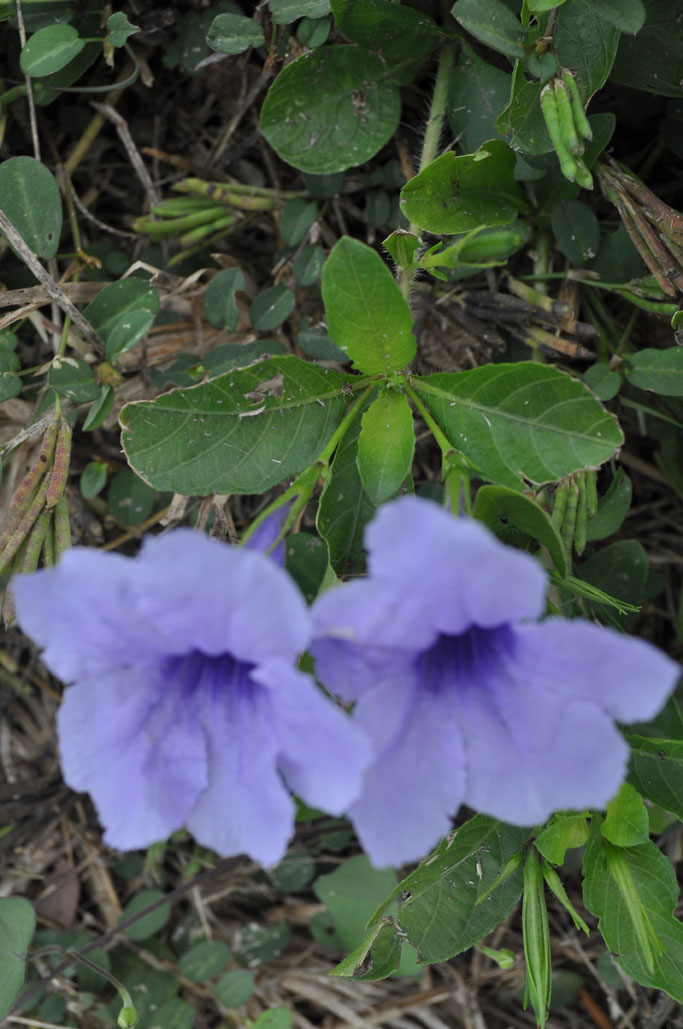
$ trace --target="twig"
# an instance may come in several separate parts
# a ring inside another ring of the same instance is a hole
[[[49,274],[25,242],[5,213],[0,208],[0,229],[25,263],[38,280],[43,284],[50,296],[69,317],[82,334],[92,345],[103,360],[106,356],[106,346],[99,335],[81,313],[67,297],[53,278]]]
[[[216,144],[209,160],[210,165],[217,163],[222,156],[229,142],[245,114],[253,105],[256,99],[272,75],[271,70],[264,70],[239,105],[235,113],[223,132]]]
[[[137,147],[130,133],[126,120],[110,105],[106,103],[102,104],[92,101],[91,106],[98,112],[114,124],[132,165],[142,184],[147,193],[150,208],[160,203],[159,195]]]
[[[35,160],[41,161],[41,155],[36,113],[33,90],[33,83],[30,75],[25,74],[25,78],[26,92],[29,110],[31,133]],[[16,14],[22,50],[25,45],[27,39],[23,11],[23,0],[16,0]]]

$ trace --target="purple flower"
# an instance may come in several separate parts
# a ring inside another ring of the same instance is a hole
[[[294,828],[291,789],[310,804],[339,814],[360,791],[363,771],[370,762],[370,748],[361,731],[296,668],[297,655],[308,646],[312,627],[310,616],[295,586],[283,571],[265,556],[221,544],[190,530],[181,529],[146,542],[136,560],[81,548],[66,553],[57,567],[17,578],[13,589],[20,626],[45,648],[43,658],[56,675],[75,684],[67,689],[58,716],[60,754],[66,783],[93,796],[109,845],[123,850],[144,847],[186,824],[199,842],[226,856],[244,852],[265,865],[280,859]]]
[[[364,790],[348,811],[368,854],[377,866],[419,859],[449,830],[451,817],[462,803],[512,824],[541,824],[554,810],[604,806],[616,792],[626,771],[628,747],[613,723],[650,719],[676,684],[680,668],[651,645],[584,621],[553,618],[537,623],[545,608],[546,576],[537,560],[500,542],[478,522],[455,517],[428,501],[405,497],[382,507],[366,533],[369,575],[327,592],[314,605],[316,636],[312,649],[322,683],[346,701],[355,701],[354,718],[373,740],[379,757],[366,774]]]

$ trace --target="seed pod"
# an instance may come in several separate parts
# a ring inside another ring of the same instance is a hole
[[[557,486],[554,496],[554,501],[551,520],[556,529],[561,530],[564,520],[569,492],[569,485],[565,480]]]
[[[577,157],[576,162],[577,166],[577,170],[575,178],[577,183],[584,189],[593,189],[594,184],[592,175],[583,161],[580,157]]]
[[[576,520],[576,524],[574,534],[574,547],[577,554],[580,555],[584,552],[586,544],[587,522],[587,498],[585,478],[585,473],[581,473],[577,483],[578,493],[578,502]]]
[[[537,850],[532,846],[529,851],[524,867],[524,890],[522,914],[523,928],[523,941],[527,972],[527,979],[525,989],[525,1007],[527,999],[531,1002],[540,1029],[545,1026],[551,997],[551,957],[548,918],[544,892],[544,881]]]
[[[27,511],[35,497],[41,478],[51,465],[57,436],[58,422],[54,421],[48,428],[43,439],[39,452],[33,464],[15,491],[10,502],[9,513],[7,521],[0,536],[0,553],[4,549],[17,527],[22,516]]]
[[[568,493],[566,509],[561,531],[562,538],[568,558],[570,559],[573,542],[575,533],[578,507],[579,493],[578,485],[574,479],[570,479],[568,485]]]
[[[588,121],[576,80],[570,71],[566,69],[562,71],[562,79],[568,90],[572,109],[574,125],[577,131],[581,137],[588,140],[592,140],[593,136],[591,127]]]
[[[29,507],[21,516],[12,534],[0,554],[0,574],[8,571],[12,560],[23,543],[44,506],[48,487],[48,479],[44,479]]]
[[[557,99],[552,84],[548,83],[541,89],[540,100],[541,108],[544,119],[553,147],[560,162],[560,166],[563,174],[569,181],[574,182],[577,170],[576,160],[570,155],[561,132]]]
[[[46,506],[52,509],[56,504],[64,491],[68,476],[71,448],[72,430],[65,420],[61,419],[56,445],[53,465],[51,470],[46,500]]]
[[[576,131],[569,90],[562,80],[554,80],[554,87],[557,103],[560,132],[566,148],[574,155],[579,155],[583,153],[584,147]]]
[[[35,522],[26,541],[26,546],[23,555],[23,559],[19,570],[23,573],[30,573],[37,569],[41,552],[47,532],[50,528],[51,520],[50,512],[44,509]]]
[[[44,567],[52,567],[56,564],[55,553],[55,537],[54,512],[49,512],[50,516],[49,524],[43,541],[42,562]]]
[[[63,493],[56,505],[54,511],[54,552],[55,562],[66,551],[72,546],[68,506],[65,493]]]
[[[586,499],[587,513],[588,517],[593,517],[597,512],[598,505],[597,488],[597,473],[593,470],[586,471]]]

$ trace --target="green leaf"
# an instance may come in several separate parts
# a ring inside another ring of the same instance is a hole
[[[349,955],[332,970],[331,974],[344,978],[373,981],[385,978],[398,970],[403,951],[403,938],[397,935],[392,918],[385,918],[370,929],[362,941],[353,949]]]
[[[461,46],[458,64],[453,71],[449,80],[446,111],[451,130],[458,139],[459,144],[466,153],[472,153],[485,142],[497,136],[496,120],[508,104],[511,88],[511,75],[482,60],[464,41]]]
[[[235,939],[235,956],[240,963],[252,969],[279,956],[285,950],[290,938],[290,930],[285,922],[262,925],[251,923],[241,929]]]
[[[253,973],[246,969],[235,969],[224,974],[213,989],[222,1004],[229,1008],[233,1008],[244,1004],[252,995],[254,988],[254,978]]]
[[[281,893],[297,893],[304,889],[315,876],[316,868],[316,862],[306,850],[300,849],[290,849],[282,860],[275,867],[268,869],[268,875],[275,886]],[[316,544],[315,549],[324,553],[326,566],[326,549],[322,541],[318,538],[306,533],[297,533],[287,537],[286,543],[288,551],[292,540],[306,538]]]
[[[0,898],[0,1019],[4,1019],[10,1010],[24,982],[25,974],[26,954],[35,930],[35,913],[32,905],[25,898],[11,896]]]
[[[295,60],[282,71],[268,91],[261,113],[261,131],[282,159],[303,171],[318,174],[337,172],[363,163],[375,154],[391,137],[398,126],[401,104],[398,87],[387,79],[387,71],[381,59],[359,46],[332,46],[318,49]]]
[[[0,341],[0,403],[18,395],[22,389],[22,380],[16,373],[21,366],[12,346]]]
[[[230,949],[226,944],[220,941],[203,941],[196,944],[183,954],[179,962],[179,966],[182,973],[187,979],[196,982],[212,978],[224,970],[230,959]]]
[[[52,259],[57,253],[62,227],[62,209],[60,193],[54,178],[45,166],[33,158],[25,156],[11,158],[0,164],[0,206],[33,253],[46,260]]]
[[[113,478],[108,491],[108,501],[110,510],[115,519],[124,526],[138,525],[148,517],[153,508],[155,497],[154,491],[129,468],[125,468]]]
[[[51,364],[48,374],[48,382],[56,392],[75,403],[82,403],[96,400],[100,393],[100,386],[94,377],[92,367],[80,358],[68,357],[56,357]]]
[[[364,938],[366,925],[376,910],[397,885],[397,873],[391,868],[378,869],[373,867],[366,855],[359,855],[342,863],[332,873],[318,877],[313,885],[314,894],[331,912],[345,949],[351,950]]]
[[[555,53],[561,67],[572,69],[585,102],[605,83],[610,73],[616,55],[620,34],[618,29],[604,20],[595,8],[593,0],[568,0],[559,10],[554,33]]]
[[[609,365],[605,362],[600,362],[590,366],[584,374],[584,381],[600,401],[607,401],[613,399],[620,390],[622,379],[618,372],[610,370]]]
[[[335,454],[328,477],[322,492],[317,514],[317,529],[328,545],[331,566],[340,577],[364,571],[364,530],[376,509],[363,489],[357,463],[358,445],[361,423],[358,416],[345,434]]]
[[[511,222],[525,203],[520,187],[514,179],[514,154],[502,140],[492,140],[483,145],[475,154],[457,157],[453,152],[446,153],[409,181],[401,191],[401,208],[408,219],[430,232],[449,234],[468,231],[481,226],[494,226]]]
[[[618,847],[628,847],[642,844],[649,840],[649,825],[648,812],[642,798],[633,786],[625,782],[621,787],[618,793],[608,804],[605,818],[602,823],[601,830],[603,837]]]
[[[253,327],[258,331],[263,332],[269,331],[281,325],[289,316],[294,308],[295,300],[294,293],[284,286],[273,286],[260,293],[251,304],[250,315]]]
[[[195,1010],[193,1005],[176,997],[172,997],[154,1010],[153,1014],[144,1021],[147,1026],[161,1027],[165,1029],[192,1029],[195,1019]]]
[[[637,606],[643,603],[648,570],[648,560],[647,553],[639,542],[632,540],[620,540],[602,548],[580,566],[580,577],[590,584],[599,588],[611,596]]]
[[[303,198],[295,198],[286,202],[282,209],[280,220],[280,232],[284,243],[288,246],[295,247],[302,241],[317,218],[318,211],[317,204],[311,201],[307,201]]]
[[[556,814],[535,840],[534,845],[547,861],[559,867],[564,862],[567,849],[580,847],[584,845],[588,837],[588,825],[585,815],[579,814]]]
[[[679,1002],[683,1002],[683,924],[672,916],[679,895],[675,872],[670,862],[652,842],[618,851],[629,870],[634,889],[629,905],[603,857],[603,850],[613,845],[603,841],[595,818],[584,857],[584,901],[589,911],[599,917],[599,926],[608,948],[624,971],[642,985],[664,990]],[[656,947],[650,946],[651,968],[643,952],[642,929],[634,920],[634,911],[641,911],[664,950],[659,954]]]
[[[297,38],[301,45],[310,49],[314,49],[323,45],[327,40],[330,32],[331,26],[329,17],[321,17],[319,18],[305,18],[300,21],[297,30]]]
[[[167,923],[171,913],[170,904],[164,904],[147,914],[141,917],[124,930],[127,937],[135,942],[147,939],[160,931]],[[162,899],[164,895],[161,891],[153,889],[145,889],[136,894],[123,910],[120,921],[124,921],[131,916],[140,912],[155,902]]]
[[[683,740],[652,738],[629,734],[626,738],[631,750],[628,780],[643,796],[683,819]]]
[[[325,258],[325,253],[322,247],[309,244],[304,247],[294,260],[293,265],[293,272],[298,284],[302,286],[310,286],[320,278]]]
[[[438,45],[441,34],[435,22],[427,14],[405,5],[399,6],[387,0],[374,0],[370,3],[359,3],[355,0],[332,0],[332,11],[339,29],[354,42],[374,51],[379,51],[386,61],[393,62],[424,57]]]
[[[326,545],[319,537],[306,532],[291,533],[286,539],[285,548],[287,572],[294,580],[308,603],[312,603],[319,593],[328,565],[328,554]],[[290,863],[289,855],[282,861]],[[298,852],[299,864],[302,856]]]
[[[479,41],[514,60],[523,56],[523,44],[526,34],[521,24],[509,8],[500,0],[457,0],[450,11],[456,20]]]
[[[92,431],[101,426],[112,410],[115,398],[115,393],[112,385],[101,385],[99,395],[92,404],[83,423],[82,427],[84,431]]]
[[[288,24],[301,17],[318,18],[330,13],[330,0],[269,0],[269,6],[273,22],[277,24]]]
[[[281,1007],[267,1010],[262,1013],[253,1024],[252,1029],[291,1029],[291,1024],[292,1018],[290,1009]]]
[[[61,70],[85,48],[85,40],[81,39],[76,28],[67,24],[54,24],[41,29],[29,38],[20,55],[20,65],[24,74],[34,77],[43,77]]]
[[[123,353],[132,348],[150,329],[159,310],[159,294],[143,280],[135,278],[128,278],[113,283],[105,287],[85,309],[84,315],[106,343],[107,359],[113,362]]]
[[[343,236],[331,251],[322,272],[322,294],[326,312],[329,336],[337,346],[351,357],[355,368],[369,375],[399,371],[415,357],[416,345],[412,330],[412,317],[408,303],[386,264],[374,250],[357,240]]]
[[[624,440],[616,419],[606,412],[585,386],[557,369],[532,362],[484,366],[467,372],[439,374],[413,379],[413,385],[430,408],[438,424],[452,444],[472,461],[487,480],[519,490],[525,479],[537,485],[553,482],[578,470],[597,467],[610,458]]]
[[[562,199],[554,206],[551,216],[552,229],[559,248],[568,261],[575,265],[581,265],[596,256],[600,241],[600,228],[596,216],[588,205],[580,201],[568,199]]]
[[[513,72],[509,102],[496,121],[498,132],[502,135],[508,136],[510,145],[525,155],[543,155],[553,150],[540,105],[540,93],[544,83],[526,79],[524,75],[524,62],[520,60],[516,64]]]
[[[121,411],[122,441],[130,465],[153,487],[189,495],[205,495],[211,492],[228,493],[260,493],[288,477],[297,474],[314,461],[338,425],[348,403],[340,394],[347,377],[291,356],[273,358],[246,369],[234,371],[191,388],[174,390],[153,400],[129,404]]]
[[[631,370],[629,376],[629,382],[635,386],[665,396],[683,396],[683,347],[672,347],[663,350],[651,349],[642,350],[633,355],[631,359]]]
[[[611,76],[613,81],[633,88],[648,91],[663,96],[679,98],[683,96],[683,0],[648,0],[646,8],[647,16],[645,25],[635,38],[622,35]]]
[[[378,506],[396,494],[410,472],[412,464],[415,442],[412,411],[404,394],[399,392],[385,392],[375,399],[362,417],[362,426],[358,444],[358,467],[364,490],[372,503]]]
[[[106,484],[107,478],[108,467],[106,462],[94,460],[88,463],[85,467],[80,478],[80,487],[81,495],[86,499],[91,499],[99,494]]]
[[[531,538],[547,549],[558,572],[562,575],[566,574],[567,568],[566,552],[560,535],[550,518],[542,508],[530,498],[512,489],[502,486],[482,486],[477,492],[473,513],[474,517],[488,526],[502,541],[511,545],[522,546]]]
[[[421,963],[449,960],[483,938],[505,919],[517,902],[522,892],[522,868],[516,870],[479,905],[477,900],[494,880],[507,861],[529,838],[530,830],[503,824],[487,816],[476,815],[444,840],[432,855],[422,862],[416,870],[399,883],[375,914],[374,920],[380,919],[396,900],[400,904],[395,919],[396,931],[419,951]]]
[[[224,329],[228,332],[232,332],[236,326],[239,315],[239,310],[235,297],[236,292],[245,288],[245,280],[242,271],[238,268],[228,268],[219,272],[211,279],[204,295],[204,312],[207,319],[212,326],[218,329]]]
[[[619,31],[635,35],[644,25],[646,17],[646,8],[641,0],[590,0],[594,12],[599,19],[616,27]]]
[[[265,41],[263,29],[259,23],[251,19],[238,14],[225,13],[217,15],[212,22],[207,35],[207,42],[214,51],[225,54],[234,55],[242,53],[252,46],[257,47],[263,45]]]
[[[129,37],[140,31],[139,27],[130,23],[126,15],[123,12],[119,11],[109,17],[106,24],[107,32],[107,42],[112,46],[116,48],[123,47]]]
[[[623,468],[618,468],[606,493],[600,498],[596,514],[588,520],[586,536],[587,541],[599,540],[612,535],[620,528],[631,506],[632,494],[632,482]]]

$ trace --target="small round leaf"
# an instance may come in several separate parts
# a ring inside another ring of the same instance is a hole
[[[230,1009],[245,1003],[251,997],[254,987],[254,975],[246,969],[236,969],[225,974],[216,985],[215,992],[223,1004]]]
[[[179,962],[181,970],[186,978],[196,982],[209,979],[221,973],[227,965],[230,959],[230,949],[226,944],[220,941],[202,941],[191,948],[183,954]]]
[[[171,910],[169,904],[164,904],[145,915],[125,929],[125,933],[128,938],[137,942],[148,938],[164,927],[170,916]],[[164,895],[160,890],[141,890],[125,907],[121,917],[121,921],[125,920],[132,915],[142,911],[155,902],[162,899]]]
[[[295,300],[294,294],[284,286],[274,286],[260,293],[252,303],[250,312],[253,327],[258,331],[270,331],[283,323],[290,314],[294,306]]]
[[[60,194],[55,179],[45,166],[32,157],[18,156],[7,160],[0,165],[0,193],[2,209],[33,253],[48,261],[57,254],[62,225],[62,207]]]
[[[223,54],[234,55],[242,53],[252,46],[262,46],[265,40],[262,27],[256,21],[238,14],[225,13],[217,15],[212,22],[207,35],[207,42],[212,49]]]
[[[59,71],[81,52],[85,46],[85,41],[81,39],[76,28],[67,24],[58,23],[41,29],[28,40],[20,55],[20,67],[25,74],[34,77],[44,77]]]

